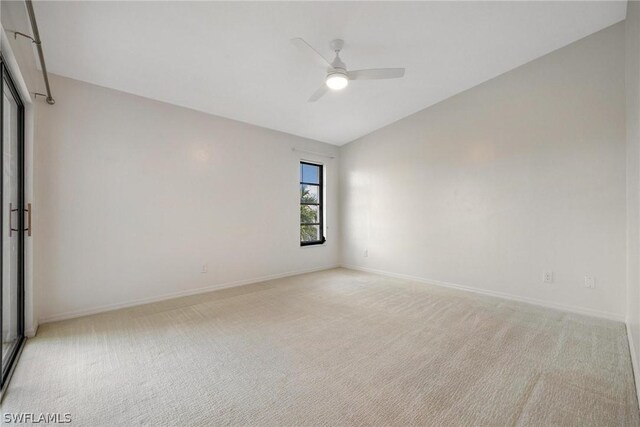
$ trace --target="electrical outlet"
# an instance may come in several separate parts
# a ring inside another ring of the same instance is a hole
[[[203,273],[203,274],[208,272],[208,266],[206,263],[202,265],[201,273]]]
[[[363,253],[363,257],[368,257],[368,249],[365,249]]]
[[[584,287],[590,289],[595,289],[596,285],[595,284],[595,278],[592,276],[585,276],[584,279]]]
[[[553,283],[554,276],[552,271],[545,271],[543,274],[543,282],[546,283]]]

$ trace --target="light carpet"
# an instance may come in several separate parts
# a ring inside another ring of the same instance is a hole
[[[141,425],[329,425],[530,426],[634,426],[640,423],[625,328],[623,324],[408,281],[341,269],[334,269],[199,295],[40,326],[37,337],[29,339],[2,405],[2,413],[71,413],[73,425],[90,426]]]

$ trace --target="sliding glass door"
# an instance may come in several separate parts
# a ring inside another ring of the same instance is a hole
[[[4,61],[0,61],[2,79],[1,92],[0,116],[2,159],[0,166],[0,186],[2,198],[2,206],[0,213],[2,228],[2,237],[0,244],[2,259],[0,266],[0,275],[2,283],[0,324],[2,332],[1,373],[0,388],[3,390],[24,339],[24,254],[25,214],[29,211],[25,210],[24,190],[24,108],[12,79],[7,70]]]

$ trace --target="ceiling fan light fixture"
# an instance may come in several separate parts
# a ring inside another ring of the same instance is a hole
[[[317,62],[326,69],[327,73],[325,79],[325,84],[321,85],[311,96],[307,102],[316,102],[329,91],[339,91],[346,88],[351,80],[370,80],[395,79],[404,77],[405,72],[405,68],[391,68],[369,69],[353,70],[347,71],[347,66],[341,59],[339,55],[344,45],[344,41],[340,39],[333,40],[330,44],[330,48],[335,54],[335,59],[331,62],[324,57],[308,43],[301,38],[293,38],[291,42],[312,55]]]
[[[326,84],[329,89],[337,91],[343,89],[347,87],[349,83],[349,79],[344,73],[336,72],[337,73],[332,73],[327,76],[326,80]]]

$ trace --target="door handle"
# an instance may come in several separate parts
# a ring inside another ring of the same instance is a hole
[[[32,236],[32,207],[31,203],[28,203],[27,207],[24,211],[28,213],[27,220],[27,228],[23,230],[26,231],[28,236]],[[20,210],[17,208],[13,208],[13,204],[10,202],[9,225],[9,237],[13,237],[12,236],[13,231],[19,231],[19,229],[13,228],[12,221],[13,213]]]
[[[13,212],[19,211],[18,210],[16,207],[14,210],[12,203],[10,202],[9,222],[9,237],[12,237],[12,232],[15,231],[19,231],[18,229],[14,229],[12,223]]]
[[[28,202],[26,211],[28,215],[27,216],[27,228],[24,230],[27,231],[28,237],[32,236],[32,204]]]

